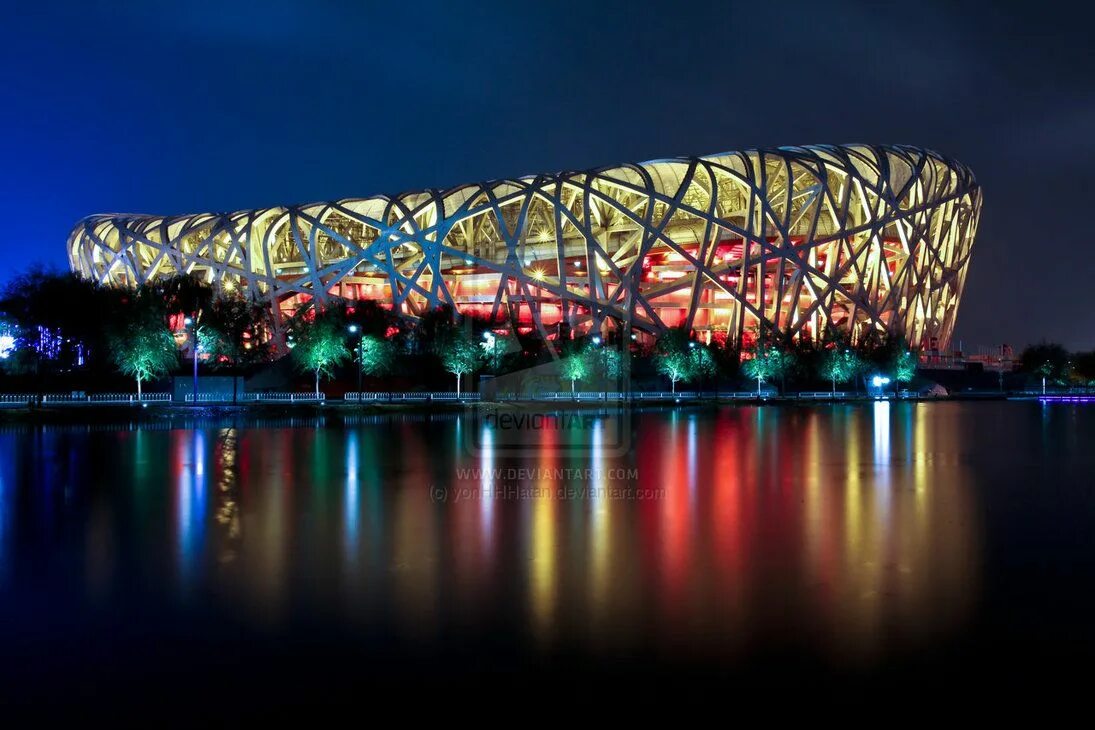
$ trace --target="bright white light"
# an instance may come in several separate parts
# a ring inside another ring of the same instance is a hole
[[[601,343],[601,338],[598,336],[594,336],[592,339],[593,344],[598,345],[602,344]]]
[[[0,335],[0,359],[7,359],[15,349],[15,340],[13,336],[7,335]]]
[[[879,388],[890,383],[890,378],[882,376],[877,375],[872,377],[872,385],[877,388]]]
[[[349,325],[348,329],[351,334],[356,334],[358,331],[358,327],[356,324],[353,324]]]

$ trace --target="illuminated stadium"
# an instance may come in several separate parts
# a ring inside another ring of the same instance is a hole
[[[299,308],[340,298],[377,300],[410,318],[443,304],[548,339],[621,329],[645,337],[682,324],[704,338],[720,336],[745,345],[761,331],[777,330],[797,338],[822,338],[831,327],[858,341],[872,333],[902,334],[912,345],[944,350],[950,342],[981,207],[981,192],[970,169],[933,151],[907,146],[847,145],[764,149],[531,176],[408,193],[234,212],[170,216],[115,214],[93,215],[77,223],[67,250],[73,271],[110,285],[131,286],[182,273],[198,275],[222,292],[238,292],[270,302],[278,330]]]

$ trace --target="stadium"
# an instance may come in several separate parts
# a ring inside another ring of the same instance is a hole
[[[69,238],[68,253],[73,271],[112,286],[133,286],[182,273],[200,276],[221,292],[241,294],[270,303],[277,331],[303,306],[322,306],[336,297],[377,300],[410,319],[444,303],[523,333],[551,339],[618,332],[646,338],[681,324],[705,339],[724,336],[731,342],[747,346],[759,333],[777,331],[789,337],[818,339],[837,332],[858,341],[875,333],[895,334],[924,349],[945,349],[950,342],[981,208],[981,192],[970,169],[937,153],[912,146],[827,145],[754,150],[530,176],[400,194],[232,212],[172,216],[97,214],[79,221]]]

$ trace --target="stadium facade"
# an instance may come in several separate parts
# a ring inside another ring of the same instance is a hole
[[[876,331],[897,334],[924,348],[945,349],[950,341],[981,207],[981,192],[970,169],[933,151],[907,146],[846,145],[762,149],[533,176],[410,193],[233,212],[173,216],[97,214],[78,222],[67,245],[72,270],[110,285],[132,286],[181,273],[198,275],[223,292],[238,292],[270,302],[278,329],[300,307],[323,304],[335,297],[377,300],[410,318],[443,304],[547,339],[613,330],[652,335],[682,324],[704,337],[721,334],[744,345],[760,331],[778,330],[795,337],[821,338],[832,328],[859,340]]]

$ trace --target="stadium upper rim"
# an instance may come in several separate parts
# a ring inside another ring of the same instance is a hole
[[[316,206],[379,200],[393,201],[418,196],[445,196],[462,189],[472,187],[482,188],[510,182],[577,175],[603,175],[612,171],[634,169],[666,164],[688,164],[694,161],[716,162],[721,158],[766,155],[784,157],[788,160],[818,161],[839,166],[839,152],[858,154],[868,151],[874,155],[871,161],[877,164],[887,163],[890,154],[908,159],[910,155],[926,157],[940,163],[960,178],[960,188],[967,190],[980,189],[975,176],[969,167],[955,159],[930,148],[904,144],[887,144],[845,143],[836,145],[816,144],[806,145],[750,148],[703,155],[686,155],[652,159],[641,162],[622,163],[575,170],[559,170],[553,173],[526,174],[507,178],[494,178],[458,184],[445,188],[431,187],[408,190],[393,194],[379,193],[364,196],[281,204],[259,207],[171,214],[119,212],[91,214],[79,219],[72,232],[77,233],[87,222],[108,220],[139,221],[160,220],[166,223],[203,216],[235,216],[289,208],[308,208]],[[669,186],[661,185],[662,191]]]

